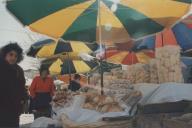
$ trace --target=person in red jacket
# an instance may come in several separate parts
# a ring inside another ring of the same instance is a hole
[[[37,118],[43,116],[50,117],[51,115],[51,107],[50,103],[54,94],[55,90],[55,86],[53,82],[53,80],[49,75],[49,71],[47,67],[41,66],[39,72],[40,70],[40,76],[36,76],[33,80],[31,85],[29,89],[30,94],[31,98],[31,108],[29,109],[33,110],[34,114],[35,114],[35,118]]]

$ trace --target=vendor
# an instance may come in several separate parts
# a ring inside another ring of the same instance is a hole
[[[68,89],[75,92],[76,91],[78,91],[81,87],[80,81],[81,77],[79,74],[75,74],[73,79],[74,80],[70,81],[70,85],[69,85]]]
[[[33,80],[31,85],[29,89],[31,98],[31,104],[30,109],[33,110],[34,114],[35,114],[35,118],[38,117],[42,116],[49,117],[51,116],[51,108],[50,103],[54,94],[55,90],[55,86],[52,78],[47,75],[49,75],[49,71],[48,68],[41,66],[39,72],[40,70],[40,76],[36,76]]]

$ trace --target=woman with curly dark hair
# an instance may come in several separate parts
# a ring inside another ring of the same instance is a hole
[[[16,43],[11,43],[6,45],[0,49],[0,103],[0,127],[19,127],[19,117],[21,113],[22,107],[22,103],[24,100],[26,96],[25,83],[25,79],[23,69],[17,64],[23,60],[23,51],[21,47]]]

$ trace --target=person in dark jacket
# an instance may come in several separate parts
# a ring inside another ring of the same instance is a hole
[[[0,108],[0,127],[19,127],[19,117],[22,111],[22,103],[24,102],[25,96],[27,93],[25,90],[25,79],[23,70],[18,64],[23,58],[23,51],[21,47],[16,43],[10,43],[1,48],[0,53],[0,103],[1,101]]]
[[[40,68],[40,76],[36,76],[33,80],[31,85],[29,89],[30,93],[31,99],[30,111],[33,111],[34,115],[35,113],[35,118],[37,118],[43,116],[47,117],[51,117],[51,107],[50,103],[52,100],[53,95],[54,97],[55,90],[55,86],[53,80],[49,75],[49,71],[47,67],[44,67],[43,64]]]
[[[70,84],[68,88],[68,89],[72,91],[78,91],[81,87],[80,81],[81,77],[79,74],[75,74],[74,77],[74,78],[71,82],[70,80]]]

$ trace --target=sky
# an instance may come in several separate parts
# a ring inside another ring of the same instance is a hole
[[[20,23],[6,10],[4,0],[0,0],[0,47],[3,46],[11,41],[14,42],[16,41],[24,50],[24,52],[26,52],[32,43],[33,43],[42,37],[41,35],[34,33],[29,30]],[[20,64],[24,70],[33,69],[37,69],[38,66],[36,65],[38,62],[38,60],[37,59],[25,56],[23,61]]]
[[[32,39],[30,39],[29,34],[28,34],[26,29],[18,22],[15,20],[13,16],[9,14],[10,13],[6,10],[5,6],[5,3],[2,2],[5,0],[0,0],[0,45],[3,45],[10,41],[26,42],[26,43],[30,44],[32,41]],[[23,46],[23,43],[22,44]]]

